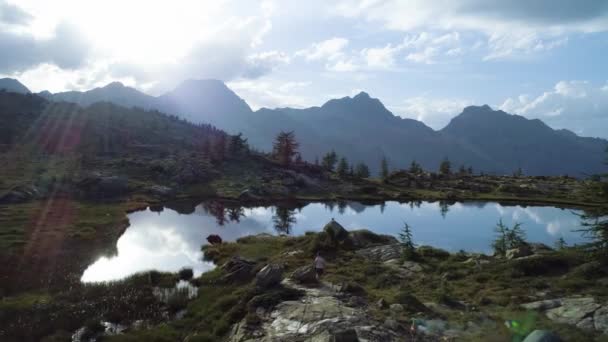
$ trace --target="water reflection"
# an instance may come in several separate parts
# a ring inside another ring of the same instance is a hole
[[[319,230],[333,217],[349,230],[366,228],[379,233],[397,236],[404,221],[411,225],[415,243],[427,244],[453,251],[463,250],[490,253],[490,243],[494,238],[494,228],[500,217],[507,226],[521,221],[529,241],[552,245],[561,236],[570,245],[583,242],[581,234],[572,230],[580,228],[578,213],[553,207],[507,206],[492,202],[476,203],[423,202],[419,201],[406,203],[390,202],[374,205],[343,201],[336,203],[312,203],[304,205],[282,205],[266,207],[246,207],[219,202],[206,202],[196,206],[185,203],[175,203],[162,207],[154,207],[129,215],[130,226],[117,241],[117,256],[100,258],[86,270],[82,277],[82,281],[104,281],[120,279],[135,273],[152,269],[175,272],[183,267],[191,267],[196,275],[211,269],[213,265],[202,260],[201,245],[206,244],[206,237],[210,234],[218,234],[227,242],[242,236],[262,233],[302,235],[307,231]]]

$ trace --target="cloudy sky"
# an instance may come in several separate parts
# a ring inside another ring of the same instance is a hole
[[[223,80],[253,107],[309,106],[318,105],[331,98],[349,96],[363,90],[380,99],[397,115],[418,119],[439,130],[467,104],[485,104],[532,118],[539,118],[556,128],[568,128],[582,135],[608,137],[608,11],[608,1],[602,0],[435,0],[354,0],[350,1],[292,0],[247,1],[225,0],[204,1],[186,0],[133,1],[125,0],[0,0],[0,75],[17,78],[34,91],[86,90],[113,81],[120,81],[156,96],[186,78],[215,78]]]

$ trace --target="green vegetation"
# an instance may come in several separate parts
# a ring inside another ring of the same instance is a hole
[[[338,163],[337,167],[336,172],[339,177],[343,178],[348,175],[348,170],[349,166],[346,158],[344,157],[342,157]]]
[[[325,170],[329,171],[333,171],[335,167],[335,165],[337,161],[337,156],[336,152],[332,150],[325,155],[323,156],[322,160],[321,165]]]
[[[415,259],[416,255],[415,245],[413,241],[413,236],[409,224],[405,223],[399,235],[400,243],[401,241],[403,259],[410,260]]]
[[[291,165],[294,157],[298,154],[297,150],[299,145],[296,141],[294,131],[288,132],[280,132],[275,139],[275,141],[273,144],[273,156],[283,167],[287,167]]]
[[[450,175],[451,173],[451,163],[447,157],[440,163],[439,169],[439,173],[442,175]]]
[[[380,178],[384,181],[386,181],[388,178],[389,172],[388,161],[386,157],[384,157],[381,159],[380,170]]]
[[[525,239],[525,233],[521,227],[521,223],[515,223],[511,229],[503,223],[501,218],[494,229],[498,235],[496,239],[492,244],[495,255],[505,256],[508,250],[522,247],[526,244]]]
[[[358,178],[366,178],[370,177],[370,172],[368,166],[364,163],[358,163],[355,169],[355,176]]]

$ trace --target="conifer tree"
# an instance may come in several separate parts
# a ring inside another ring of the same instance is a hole
[[[358,163],[355,169],[355,176],[358,178],[367,178],[370,176],[370,172],[368,167],[365,163],[361,162],[359,163]]]
[[[345,177],[348,171],[348,163],[345,157],[341,157],[336,170],[337,174],[341,177]]]
[[[273,145],[273,156],[282,166],[286,167],[291,165],[293,157],[297,154],[297,150],[299,145],[295,138],[295,135],[293,131],[287,132],[281,131],[277,136]]]
[[[337,161],[337,156],[336,152],[332,150],[333,151],[329,152],[323,157],[322,162],[322,167],[327,170],[330,171],[334,171],[335,165]]]
[[[380,170],[380,176],[383,181],[386,181],[388,178],[389,174],[388,161],[386,157],[383,157],[381,161]]]

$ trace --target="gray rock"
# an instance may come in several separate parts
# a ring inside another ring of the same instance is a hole
[[[598,309],[594,314],[594,328],[597,330],[601,331],[605,334],[608,334],[608,306],[602,306],[604,307]]]
[[[316,271],[312,265],[308,265],[297,268],[292,274],[290,278],[298,283],[303,284],[313,284],[318,282],[316,275]]]
[[[505,255],[507,259],[514,259],[529,256],[533,254],[533,252],[531,248],[527,246],[523,246],[516,248],[507,250]]]
[[[227,273],[221,278],[222,281],[227,282],[240,282],[250,280],[253,276],[253,270],[255,263],[251,261],[238,257],[234,257],[220,267]]]
[[[323,230],[329,236],[331,240],[337,242],[345,240],[349,235],[347,231],[336,221],[333,219],[328,223],[326,224]]]
[[[396,313],[399,313],[404,311],[405,310],[403,305],[401,304],[395,303],[397,304],[391,304],[390,306],[390,310]]]
[[[280,283],[282,279],[283,271],[283,266],[276,264],[269,264],[262,268],[256,275],[256,286],[263,288],[271,287]]]
[[[400,325],[399,324],[396,320],[392,319],[389,318],[384,321],[383,325],[387,328],[394,330],[398,330],[400,329]]]
[[[561,342],[562,340],[555,334],[549,331],[545,330],[535,330],[527,336],[523,341],[524,342]]]
[[[380,235],[364,229],[365,230],[358,230],[349,232],[349,237],[352,243],[353,247],[359,249],[380,245],[395,244],[399,242],[395,237],[388,235]]]
[[[562,299],[562,305],[560,306],[546,311],[547,317],[555,321],[566,324],[576,325],[586,317],[593,314],[601,306],[595,302],[594,298],[588,297],[582,297],[580,298],[568,298]]]
[[[562,305],[562,303],[561,299],[551,299],[549,300],[544,300],[523,304],[520,306],[524,308],[524,309],[531,310],[546,311],[544,310],[552,309],[558,307]]]
[[[400,244],[390,244],[392,245],[387,245],[367,248],[355,251],[356,253],[370,260],[375,261],[384,262],[393,259],[397,259],[401,258],[402,254],[402,248]]]

